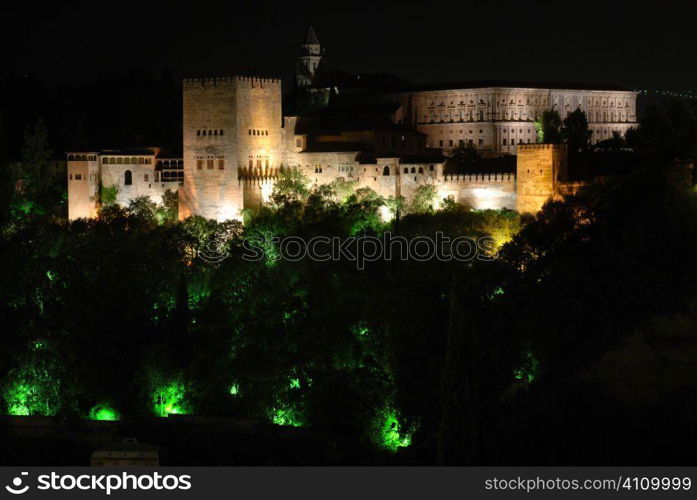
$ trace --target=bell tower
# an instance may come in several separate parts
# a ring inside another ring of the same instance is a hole
[[[305,43],[301,45],[301,51],[296,63],[296,83],[298,87],[307,87],[312,85],[316,71],[321,59],[320,44],[312,27],[310,26]]]

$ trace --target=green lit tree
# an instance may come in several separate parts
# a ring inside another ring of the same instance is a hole
[[[157,209],[157,215],[159,223],[173,223],[177,221],[178,217],[178,192],[168,189],[163,193],[162,202]]]
[[[542,114],[535,120],[535,127],[538,138],[538,143],[558,143],[562,142],[562,120],[557,110],[553,109],[549,109],[542,112]]]
[[[271,196],[271,198],[276,205],[280,205],[287,206],[302,203],[307,199],[311,192],[309,185],[310,181],[306,174],[301,169],[292,167],[281,170],[276,180]]]
[[[132,199],[127,208],[128,212],[148,225],[153,225],[157,223],[158,207],[156,203],[148,196],[140,196]]]
[[[437,199],[438,192],[436,186],[431,184],[419,185],[416,190],[410,207],[409,208],[411,213],[421,213],[432,212]]]

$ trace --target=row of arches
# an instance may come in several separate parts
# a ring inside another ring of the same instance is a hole
[[[410,174],[408,173],[416,174],[418,171],[418,174],[424,174],[425,172],[423,166],[419,166],[418,169],[414,166],[410,167],[405,166],[403,169],[403,174]],[[390,166],[384,166],[382,175],[387,176],[391,175],[391,171]],[[429,165],[429,171],[434,171],[435,169],[434,165]],[[397,175],[399,173],[399,169],[397,167],[396,171]]]

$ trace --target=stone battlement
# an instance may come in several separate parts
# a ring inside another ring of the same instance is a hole
[[[515,145],[519,152],[522,151],[547,150],[551,149],[566,150],[567,144],[549,144],[545,143],[543,144],[521,144]]]
[[[206,88],[213,88],[231,86],[238,82],[248,82],[254,85],[281,85],[281,80],[276,78],[270,78],[254,76],[224,76],[220,77],[188,78],[183,79],[183,89]]]
[[[511,172],[506,173],[479,173],[457,174],[447,174],[443,176],[443,182],[497,182],[516,181],[516,174]]]
[[[280,170],[277,168],[262,169],[256,168],[251,169],[243,167],[238,170],[238,180],[243,183],[249,182],[254,183],[260,181],[272,180],[277,178]]]

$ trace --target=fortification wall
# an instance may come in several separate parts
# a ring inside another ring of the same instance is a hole
[[[439,187],[440,198],[451,197],[454,201],[477,210],[506,208],[516,210],[516,175],[511,173],[474,173],[461,175],[450,175],[443,177]]]

